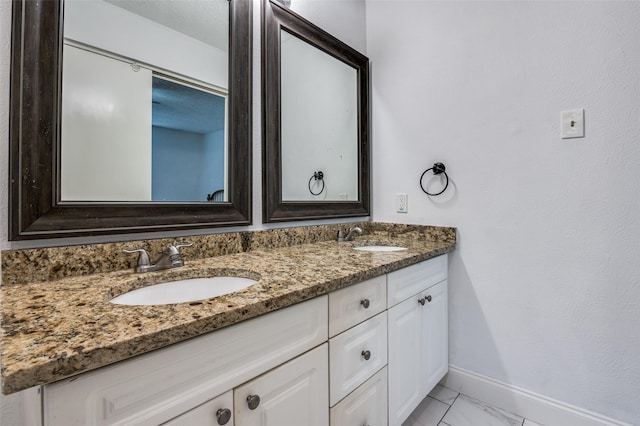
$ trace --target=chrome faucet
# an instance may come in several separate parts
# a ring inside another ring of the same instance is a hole
[[[184,266],[184,262],[181,256],[179,249],[182,247],[188,247],[193,245],[193,243],[187,243],[189,244],[177,245],[172,245],[165,249],[157,261],[153,264],[151,264],[148,254],[145,249],[127,250],[122,250],[126,253],[139,253],[138,262],[135,268],[135,273],[141,273],[158,271],[173,268]]]
[[[342,230],[338,230],[337,241],[340,242],[349,241],[353,241],[355,236],[354,234],[356,233],[360,236],[363,232],[361,228],[356,226],[357,227],[354,227],[350,228],[346,236],[344,236],[344,234]]]

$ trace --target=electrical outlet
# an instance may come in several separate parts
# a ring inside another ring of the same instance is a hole
[[[396,194],[396,211],[399,213],[407,213],[408,211],[408,195],[405,193],[400,193]]]

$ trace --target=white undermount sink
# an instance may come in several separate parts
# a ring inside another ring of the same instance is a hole
[[[380,245],[367,245],[369,246],[365,246],[355,247],[353,248],[354,250],[374,252],[387,252],[400,251],[407,250],[407,248],[403,247],[394,246]]]
[[[220,296],[244,289],[258,282],[252,279],[239,277],[216,276],[208,278],[199,278],[180,280],[152,285],[127,292],[110,300],[111,303],[125,305],[156,305],[180,303],[202,300]]]

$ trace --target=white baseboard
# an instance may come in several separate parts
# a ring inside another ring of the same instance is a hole
[[[558,401],[546,397],[454,366],[449,366],[449,372],[440,383],[446,387],[471,397],[525,417],[530,420],[546,426],[633,426],[628,424]]]

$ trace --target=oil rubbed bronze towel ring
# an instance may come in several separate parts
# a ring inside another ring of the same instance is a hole
[[[315,196],[319,195],[323,192],[325,188],[324,175],[322,171],[318,171],[313,173],[313,174],[309,180],[308,184],[308,188],[311,194]],[[313,192],[312,187],[312,181],[319,181],[323,184],[319,192]]]
[[[447,188],[449,183],[449,179],[447,174],[444,169],[446,169],[444,164],[439,162],[434,164],[432,168],[425,170],[422,174],[419,181],[420,186],[423,192],[431,196],[436,196],[442,194]],[[428,171],[433,171],[433,175],[445,174],[444,175],[446,179],[444,187],[440,192],[435,193],[431,193],[427,191],[424,187],[422,182],[425,175]]]

